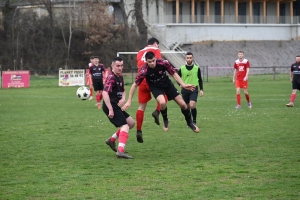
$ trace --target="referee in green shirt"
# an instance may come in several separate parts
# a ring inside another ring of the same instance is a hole
[[[185,84],[192,84],[196,86],[197,86],[194,91],[187,90],[183,88],[182,88],[181,92],[183,99],[188,106],[191,111],[193,122],[196,125],[197,111],[196,105],[198,94],[199,93],[199,97],[203,96],[203,84],[200,67],[196,65],[195,66],[193,55],[191,52],[187,52],[185,56],[186,64],[180,67],[178,74],[181,78]],[[200,92],[198,92],[198,91],[200,87]]]

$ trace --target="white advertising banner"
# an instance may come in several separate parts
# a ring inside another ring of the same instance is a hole
[[[78,69],[80,70],[59,70],[59,86],[81,86],[85,85],[85,70]]]

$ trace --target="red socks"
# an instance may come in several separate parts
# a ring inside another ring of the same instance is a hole
[[[160,112],[160,104],[157,102],[156,110]]]
[[[246,99],[249,104],[250,100],[249,94],[245,94]]]
[[[239,105],[241,105],[241,99],[240,94],[236,94],[236,98],[238,106]]]
[[[94,96],[92,95],[93,91],[93,88],[90,88],[90,96]]]
[[[136,120],[137,130],[141,130],[140,131],[142,130],[142,125],[144,117],[144,111],[140,110],[137,110],[136,113]]]
[[[124,131],[122,131],[121,133],[120,131],[119,138],[119,142],[118,151],[122,153],[125,151],[125,146],[127,142],[128,138],[128,133]]]
[[[118,138],[120,133],[120,129],[119,129],[115,132],[117,133],[114,133],[110,139],[111,142],[115,142],[117,138]]]
[[[296,94],[291,94],[290,101],[291,102],[293,103],[296,97]]]

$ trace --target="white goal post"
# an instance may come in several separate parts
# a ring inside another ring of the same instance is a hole
[[[163,57],[167,60],[177,69],[179,69],[184,63],[185,65],[185,53],[186,55],[187,51],[182,51],[166,50],[162,50],[161,53]],[[208,82],[208,66],[198,66],[201,68],[203,80],[204,81]],[[119,57],[122,55],[135,55],[139,52],[117,52],[117,56]],[[198,65],[197,62],[196,64]],[[133,72],[132,75],[133,77]],[[137,69],[137,66],[136,67]]]
[[[177,51],[161,51],[161,54],[168,54],[173,53],[184,54],[188,53],[185,51],[179,51],[181,52]],[[117,55],[119,58],[120,54],[136,54],[139,52],[117,52]]]

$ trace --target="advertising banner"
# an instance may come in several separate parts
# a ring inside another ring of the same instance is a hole
[[[2,88],[26,88],[30,86],[30,71],[2,71]]]
[[[59,70],[59,86],[81,86],[85,85],[85,70]]]

